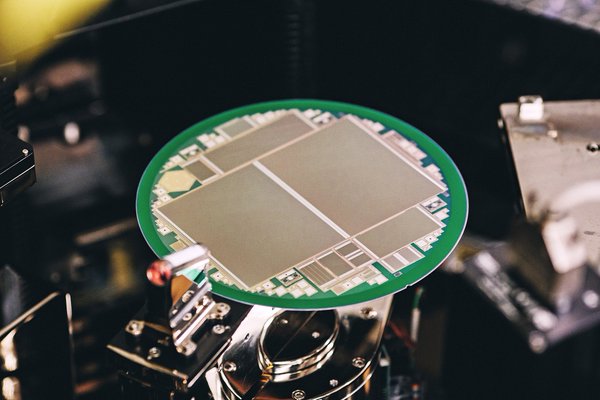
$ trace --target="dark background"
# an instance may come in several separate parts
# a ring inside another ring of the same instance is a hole
[[[314,98],[344,101],[375,108],[405,120],[431,136],[452,156],[465,177],[470,199],[469,233],[491,238],[504,238],[518,203],[505,146],[497,123],[499,105],[525,94],[541,94],[546,101],[600,98],[600,35],[553,21],[473,0],[384,1],[290,0],[254,1],[208,0],[193,2],[118,24],[109,21],[147,7],[149,2],[117,1],[80,32],[73,32],[32,65],[20,69],[19,121],[28,128],[38,161],[38,183],[12,206],[6,251],[17,267],[74,293],[77,388],[81,398],[103,398],[114,391],[115,378],[104,359],[104,345],[141,303],[142,284],[122,281],[137,276],[152,257],[135,226],[97,242],[82,245],[77,236],[107,225],[132,222],[136,187],[145,165],[159,148],[182,129],[210,115],[247,103],[286,98]],[[431,398],[465,399],[546,398],[598,398],[600,377],[597,331],[580,335],[542,356],[531,354],[522,338],[458,278],[438,272],[427,279],[428,293],[424,305],[430,316],[432,349],[427,355]],[[61,87],[46,77],[68,62],[83,67],[83,77]],[[83,136],[80,143],[68,146],[61,137],[68,121],[78,122]]]

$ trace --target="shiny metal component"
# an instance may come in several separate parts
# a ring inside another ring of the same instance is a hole
[[[210,319],[217,320],[221,320],[225,318],[230,313],[231,307],[229,304],[222,302],[216,304],[214,311],[209,317]]]
[[[219,387],[218,379],[210,379],[218,376],[214,370],[217,360],[230,343],[232,334],[246,315],[250,306],[235,303],[229,304],[226,300],[216,296],[216,302],[210,291],[210,284],[205,271],[197,270],[206,268],[208,253],[204,246],[192,246],[182,251],[184,254],[175,253],[161,260],[163,266],[167,266],[166,282],[150,286],[148,301],[145,306],[111,342],[107,347],[111,351],[120,371],[136,385],[151,386],[161,386],[169,388],[171,394],[194,393],[205,390],[201,385],[195,385],[199,380],[206,378],[212,390]],[[175,276],[190,272],[190,269],[200,273],[194,282],[183,276]],[[235,362],[223,366],[227,371],[234,371],[236,367]],[[136,340],[132,340],[131,336],[140,337]],[[196,351],[201,344],[201,351]]]
[[[171,316],[170,325],[172,329],[173,342],[179,352],[185,355],[191,355],[197,347],[193,341],[193,337],[200,327],[207,322],[215,306],[215,302],[208,293],[210,286],[206,277],[196,288],[196,284],[192,284],[194,294],[193,299],[184,304],[182,300],[175,304],[174,308],[178,310],[175,314]]]
[[[292,393],[292,399],[297,400],[304,400],[306,396],[304,391],[302,390],[294,390]]]
[[[210,253],[206,246],[195,244],[184,249],[168,255],[152,263],[147,270],[146,274],[149,281],[156,286],[164,286],[171,278],[192,270],[201,271],[205,269],[209,262]]]
[[[156,347],[153,347],[149,349],[147,357],[148,360],[156,359],[156,358],[160,357],[161,353],[160,349]]]
[[[223,333],[227,330],[225,326],[220,324],[218,324],[214,326],[213,325],[212,332],[218,335],[224,334]]]
[[[370,307],[366,307],[361,310],[361,313],[364,319],[373,319],[377,317],[377,312],[371,308]]]
[[[533,122],[542,121],[544,117],[544,103],[542,98],[538,95],[531,95],[527,96],[523,96],[519,97],[518,101],[519,105],[518,114],[520,122]]]
[[[352,366],[354,366],[356,368],[363,368],[365,365],[365,359],[361,357],[355,357],[352,361]]]
[[[220,400],[261,398],[278,399],[320,399],[325,397],[329,400],[362,399],[369,390],[367,384],[379,363],[380,343],[391,307],[392,297],[383,298],[367,303],[323,311],[286,311],[257,305],[248,311],[240,309],[238,305],[213,300],[207,275],[201,275],[201,280],[188,286],[177,285],[173,297],[180,297],[167,312],[168,322],[139,320],[141,315],[148,315],[142,311],[108,347],[117,357],[123,371],[133,372],[132,379],[145,383],[159,380],[176,392],[192,394],[203,388],[195,383],[204,378],[214,398]],[[170,277],[166,285],[156,288],[165,293],[172,283]],[[131,336],[143,336],[143,340],[131,340]],[[189,265],[196,265],[193,260],[184,261]],[[173,264],[169,262],[169,271],[174,270]],[[183,362],[180,354],[187,356]]]
[[[516,257],[515,263],[520,273],[555,310],[561,313],[567,313],[581,293],[587,273],[586,263],[600,267],[600,161],[590,149],[590,144],[597,143],[600,138],[597,127],[600,122],[600,101],[549,102],[544,105],[540,99],[519,99],[519,104],[503,104],[501,110],[521,192],[523,208],[528,219],[534,223],[529,227],[522,225],[513,232],[512,242]],[[539,118],[541,110],[527,111],[524,107],[533,104],[543,108],[543,118]]]
[[[169,292],[172,277],[191,271],[201,271],[205,273],[199,283],[192,282],[189,287],[171,307],[167,316],[172,333],[173,343],[178,352],[188,356],[194,352],[197,346],[192,340],[194,335],[211,317],[216,304],[210,294],[211,287],[205,269],[208,264],[210,253],[205,246],[197,244],[166,256],[160,260],[153,262],[147,271],[147,276],[150,282],[159,287],[165,286]],[[226,307],[221,306],[221,315]]]
[[[232,337],[232,343],[218,361],[219,382],[211,381],[208,386],[219,387],[221,391],[217,396],[228,400],[252,398],[289,399],[297,391],[303,391],[306,400],[326,398],[332,400],[357,398],[374,372],[379,360],[379,345],[391,306],[392,297],[385,297],[363,304],[344,307],[333,310],[314,312],[286,311],[260,306],[254,306]],[[365,308],[371,308],[371,318],[365,318]]]
[[[316,370],[331,357],[339,331],[339,324],[337,313],[333,310],[313,312],[284,311],[269,320],[263,329],[258,346],[258,360],[260,367],[264,370],[268,370],[274,382],[291,380],[308,374]],[[279,320],[290,321],[283,324],[279,323]]]
[[[600,143],[600,100],[587,101],[543,102],[544,119],[537,122],[523,121],[520,115],[524,104],[503,104],[500,108],[510,148],[521,193],[523,208],[528,218],[539,220],[548,206],[559,196],[573,186],[592,180],[600,179],[600,159],[594,145]],[[580,205],[570,211],[569,215],[574,218],[579,236],[586,246],[589,260],[593,263],[600,263],[600,203]],[[558,140],[549,134],[553,130],[557,132]]]
[[[125,328],[126,332],[134,336],[138,336],[142,334],[144,327],[144,321],[135,320],[131,320]]]
[[[19,139],[16,135],[16,128],[14,134],[5,133],[0,127],[0,207],[1,207],[30,186],[36,182],[34,151],[31,145]],[[2,111],[2,106],[0,103],[0,115]],[[2,89],[0,84],[0,94]]]
[[[181,300],[183,303],[187,303],[191,298],[194,293],[193,291],[189,290],[186,292],[185,292],[181,299]]]
[[[225,372],[233,372],[235,371],[237,367],[235,363],[231,361],[227,361],[223,363],[223,367],[222,367]]]

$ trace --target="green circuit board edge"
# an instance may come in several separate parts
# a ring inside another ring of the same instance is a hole
[[[411,163],[415,165],[439,183],[440,192],[422,199],[406,212],[392,219],[387,225],[393,225],[394,219],[404,223],[414,221],[418,226],[430,225],[425,236],[420,236],[387,255],[386,242],[370,232],[353,235],[338,227],[342,236],[330,235],[331,246],[294,265],[287,266],[265,279],[248,274],[242,279],[216,259],[212,260],[208,272],[215,293],[245,303],[293,309],[323,309],[359,303],[397,292],[417,282],[438,267],[455,247],[465,227],[468,209],[466,190],[460,173],[448,155],[432,140],[414,127],[392,116],[367,108],[344,103],[316,100],[285,100],[250,105],[225,112],[205,120],[183,131],[163,147],[152,160],[143,175],[138,190],[136,205],[139,225],[148,244],[158,256],[163,256],[186,246],[195,240],[169,218],[178,218],[183,223],[194,199],[189,196],[203,186],[219,180],[221,175],[234,183],[256,178],[256,184],[265,185],[256,195],[272,190],[273,184],[262,176],[275,170],[274,180],[287,173],[276,155],[256,159],[251,165],[243,166],[245,159],[233,150],[223,155],[226,145],[264,126],[284,124],[290,135],[297,129],[297,137],[287,138],[288,142],[302,141],[303,135],[326,129],[333,131],[335,124],[363,130],[378,137],[387,146],[392,145]],[[361,230],[352,219],[341,214],[348,230]],[[318,221],[306,229],[323,229]],[[379,223],[379,236],[385,234],[384,223]],[[376,255],[370,248],[382,247]],[[290,204],[291,210],[299,209],[295,204]],[[288,180],[294,183],[295,176],[289,176]],[[278,158],[294,157],[293,153]],[[423,234],[417,229],[412,235]],[[308,148],[305,152],[319,150]],[[286,182],[278,182],[286,188]]]

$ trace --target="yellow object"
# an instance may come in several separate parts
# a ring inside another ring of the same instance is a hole
[[[0,64],[17,58],[21,61],[29,62],[40,55],[55,43],[54,35],[75,28],[81,24],[107,4],[109,0],[0,0]]]
[[[159,181],[158,184],[168,192],[188,191],[192,186],[196,180],[194,176],[184,170],[178,170],[176,171],[169,171],[164,174]]]

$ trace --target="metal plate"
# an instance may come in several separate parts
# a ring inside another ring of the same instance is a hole
[[[297,309],[322,309],[363,302],[401,290],[423,278],[440,264],[454,248],[464,229],[467,213],[467,199],[463,179],[448,155],[428,137],[410,125],[383,113],[350,104],[311,100],[287,100],[251,105],[226,112],[196,124],[175,137],[151,161],[141,180],[137,200],[138,219],[142,232],[151,247],[160,257],[197,241],[211,248],[212,262],[208,272],[215,293],[246,303]]]
[[[539,119],[524,121],[519,118],[519,104],[503,104],[500,108],[507,134],[521,194],[524,211],[529,218],[535,218],[559,196],[570,188],[587,181],[600,179],[600,152],[598,148],[600,141],[600,135],[597,128],[600,123],[600,100],[587,101],[545,102],[541,105]],[[590,203],[574,208],[570,213],[577,222],[581,236],[586,244],[590,261],[594,264],[600,263],[600,203]]]

